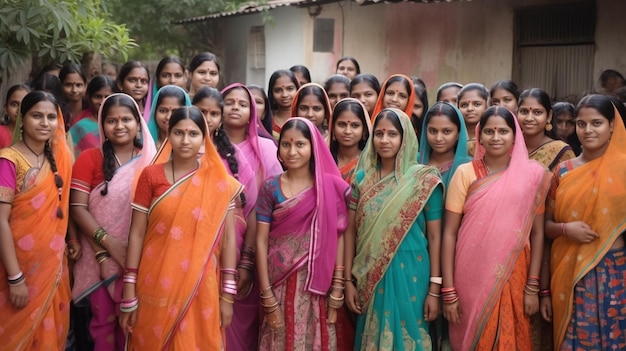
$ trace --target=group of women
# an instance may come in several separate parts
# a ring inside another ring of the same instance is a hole
[[[626,143],[623,106],[607,95],[586,95],[576,107],[567,103],[552,104],[547,93],[537,88],[520,91],[512,81],[499,81],[489,90],[481,84],[444,83],[430,109],[424,82],[396,73],[381,83],[371,74],[361,74],[357,60],[348,56],[337,62],[337,73],[321,85],[312,82],[304,65],[272,73],[266,95],[262,87],[235,83],[220,89],[220,66],[214,54],[200,53],[186,66],[175,56],[161,60],[152,79],[146,65],[132,60],[121,67],[115,79],[100,75],[87,82],[79,67],[70,64],[62,67],[56,92],[49,84],[13,86],[8,92],[4,112],[7,123],[0,128],[0,312],[0,350],[63,349],[69,340],[89,339],[94,350],[220,350],[539,350],[622,349],[626,347],[625,249]],[[70,311],[88,305],[88,329],[81,331],[82,318],[70,320]]]

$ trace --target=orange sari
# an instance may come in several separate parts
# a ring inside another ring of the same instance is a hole
[[[413,112],[413,107],[415,99],[415,90],[411,79],[405,75],[399,74],[392,75],[381,85],[382,89],[380,93],[372,114],[370,117],[373,122],[375,116],[385,108],[383,105],[385,94],[390,79],[396,77],[401,77],[408,81],[410,86],[409,97],[407,103],[407,105],[403,111],[408,117],[412,116]]]
[[[148,213],[149,219],[138,270],[137,293],[139,304],[136,322],[128,344],[128,350],[194,350],[198,349],[215,350],[225,347],[220,326],[219,295],[220,288],[219,273],[221,229],[230,204],[241,192],[243,186],[228,174],[209,137],[205,141],[205,153],[200,160],[199,168],[176,182],[163,194],[154,200],[148,209],[133,203],[133,209]],[[164,159],[171,147],[165,142],[155,160]],[[150,165],[144,172],[154,167]]]
[[[554,208],[549,200],[547,210],[554,213],[554,222],[559,223],[583,221],[599,234],[598,238],[589,243],[582,244],[561,236],[553,241],[551,255],[551,282],[554,329],[554,349],[559,350],[564,341],[568,326],[572,318],[572,311],[574,303],[574,287],[604,259],[614,242],[626,229],[626,209],[624,205],[626,197],[626,131],[619,113],[615,109],[614,130],[604,155],[566,173],[560,179],[553,198]],[[608,311],[598,311],[599,317]],[[614,313],[624,313],[623,306],[621,310]],[[608,288],[610,282],[606,282]]]
[[[29,301],[24,308],[15,309],[9,301],[9,289],[5,266],[0,262],[0,330],[1,350],[64,350],[69,327],[70,286],[65,247],[65,239],[68,223],[69,195],[72,166],[72,156],[66,144],[64,124],[61,112],[58,109],[58,127],[51,144],[58,172],[64,182],[60,202],[58,190],[49,163],[45,163],[32,187],[16,194],[13,201],[9,222],[12,231],[16,254],[20,267],[26,278],[26,282],[29,292]],[[1,149],[0,158],[14,160],[16,151],[12,149]],[[63,218],[57,218],[56,214],[59,206],[63,212]]]

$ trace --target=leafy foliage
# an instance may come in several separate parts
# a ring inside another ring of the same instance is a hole
[[[127,60],[129,50],[136,45],[125,26],[116,24],[109,19],[110,17],[100,1],[96,0],[5,0],[0,9],[0,67],[6,70],[15,68],[26,62],[29,58],[34,57],[43,62],[64,62],[68,61],[79,62],[83,53],[90,52],[101,52],[106,58]]]

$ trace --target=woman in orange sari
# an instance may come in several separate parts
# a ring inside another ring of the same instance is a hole
[[[15,142],[12,147],[0,150],[0,314],[0,337],[2,350],[64,350],[69,326],[70,287],[65,248],[65,237],[68,225],[69,185],[71,174],[71,154],[66,144],[63,118],[54,96],[46,92],[37,91],[27,94],[22,101],[16,127]]]
[[[161,151],[172,149],[172,157],[167,162],[146,167],[140,177],[132,205],[133,211],[125,273],[123,298],[119,308],[122,312],[120,323],[129,335],[128,350],[194,350],[198,349],[217,350],[224,348],[223,331],[231,322],[234,298],[237,293],[235,277],[236,253],[233,208],[243,186],[228,174],[210,138],[206,136],[206,123],[201,111],[196,107],[184,107],[173,111],[169,123],[168,139]],[[198,162],[197,154],[203,144],[206,152]]]
[[[410,117],[413,113],[414,102],[416,97],[414,86],[411,79],[405,75],[395,74],[389,77],[383,84],[371,117],[372,119],[382,110],[386,108],[396,108],[403,111]]]
[[[609,97],[600,95],[591,95],[582,99],[578,106],[576,116],[576,132],[582,144],[582,154],[576,158],[562,163],[556,168],[546,207],[546,235],[553,239],[551,261],[552,279],[551,283],[552,311],[546,309],[544,317],[554,320],[554,345],[556,350],[626,350],[626,252],[624,239],[626,228],[626,207],[623,202],[626,197],[626,134],[621,116]]]
[[[531,350],[530,325],[530,316],[538,311],[539,276],[543,243],[543,217],[542,210],[551,175],[536,161],[529,160],[521,130],[514,115],[504,107],[491,107],[484,112],[477,127],[476,134],[479,140],[473,162],[460,165],[451,179],[446,199],[446,210],[442,249],[443,286],[441,290],[445,316],[449,321],[450,341],[454,350]]]

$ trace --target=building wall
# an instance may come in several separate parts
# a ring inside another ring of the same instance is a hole
[[[594,71],[593,75],[596,81],[597,88],[599,88],[597,81],[602,71],[606,69],[614,69],[626,76],[626,21],[624,21],[624,13],[626,13],[626,1],[622,0],[598,0],[595,41],[596,47],[594,61]]]

